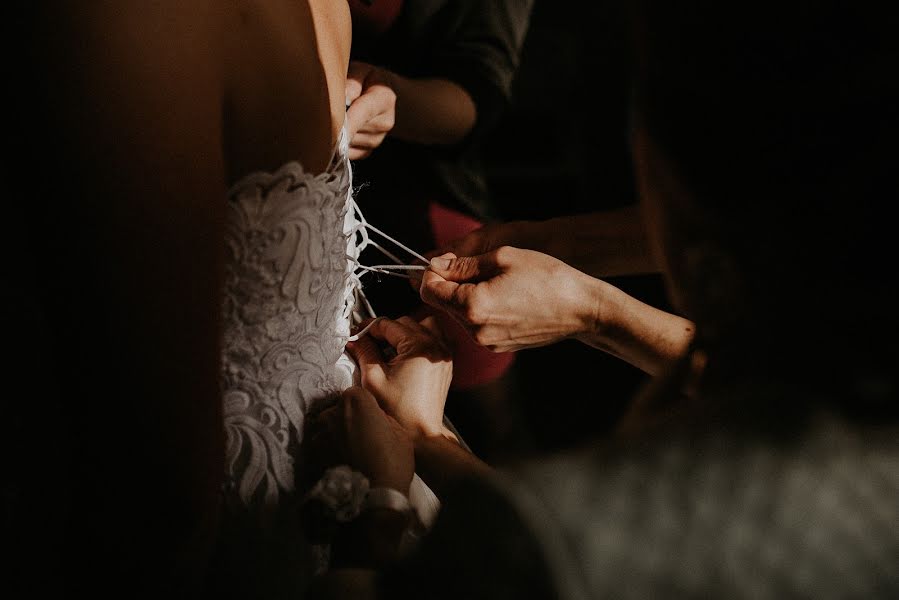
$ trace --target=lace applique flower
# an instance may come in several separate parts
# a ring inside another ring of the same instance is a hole
[[[341,523],[348,522],[354,519],[360,514],[364,502],[369,490],[369,482],[363,474],[352,470],[349,466],[343,465],[328,469],[307,495],[307,501],[316,501],[320,503],[328,516]]]

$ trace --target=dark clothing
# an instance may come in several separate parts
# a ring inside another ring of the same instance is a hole
[[[470,94],[477,109],[477,121],[474,128],[462,143],[453,146],[425,147],[389,138],[369,159],[357,162],[357,183],[371,182],[371,188],[362,192],[360,199],[364,211],[369,205],[380,204],[372,209],[383,213],[382,221],[398,212],[389,199],[367,200],[383,190],[392,198],[397,193],[392,184],[403,181],[410,189],[400,191],[424,206],[427,199],[434,199],[482,219],[492,216],[479,150],[482,138],[495,125],[509,100],[513,78],[518,67],[519,55],[529,21],[533,0],[508,0],[484,2],[480,0],[417,0],[403,3],[402,12],[387,32],[376,38],[361,36],[354,40],[354,59],[378,65],[410,78],[445,78],[458,84]]]
[[[389,233],[418,252],[427,252],[438,245],[428,212],[434,202],[484,221],[497,216],[490,201],[481,155],[482,143],[506,108],[534,0],[416,0],[403,3],[401,12],[388,29],[377,35],[370,33],[374,27],[361,28],[354,39],[352,58],[388,69],[408,78],[446,78],[460,85],[471,95],[477,110],[477,122],[465,140],[451,146],[427,146],[401,141],[390,136],[366,159],[354,162],[354,185],[357,190],[356,199],[368,221]],[[402,279],[368,277],[365,282],[367,295],[380,316],[397,317],[415,312],[421,303],[417,293]],[[361,259],[377,265],[384,258],[371,249]]]

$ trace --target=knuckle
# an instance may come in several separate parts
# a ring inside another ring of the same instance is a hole
[[[504,245],[497,248],[494,255],[498,265],[503,265],[513,261],[517,251],[514,247]]]
[[[383,370],[379,368],[380,369],[372,369],[364,373],[366,385],[374,390],[378,390],[382,388],[386,385],[387,379]]]
[[[473,323],[483,324],[487,320],[489,313],[489,302],[480,287],[476,287],[470,292],[465,309],[465,316]]]
[[[483,346],[490,347],[491,339],[486,328],[481,327],[476,329],[473,333],[473,338],[479,345]]]
[[[445,299],[440,296],[435,289],[437,283],[423,280],[419,290],[419,295],[424,303],[430,305],[442,306]]]
[[[449,259],[449,270],[460,270],[464,271],[469,269],[476,264],[472,259],[472,257],[466,256],[456,256]]]
[[[464,316],[467,322],[474,325],[481,325],[483,321],[483,310],[481,306],[473,303],[469,303],[464,308]]]

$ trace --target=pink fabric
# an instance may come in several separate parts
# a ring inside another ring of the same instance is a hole
[[[386,32],[393,24],[402,10],[403,0],[349,0],[349,5],[353,21],[354,30],[359,30],[370,35],[380,35]]]
[[[429,217],[437,247],[441,247],[483,226],[481,222],[470,216],[435,202],[429,202]]]
[[[424,305],[418,318],[430,315],[435,316],[444,332],[453,353],[454,363],[453,389],[462,390],[477,387],[491,382],[499,378],[511,367],[515,359],[514,353],[495,353],[477,344],[455,320],[444,312]],[[481,227],[482,223],[470,216],[435,202],[429,202],[429,217],[437,248],[443,246]]]

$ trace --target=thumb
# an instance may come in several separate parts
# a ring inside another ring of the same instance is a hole
[[[362,93],[363,90],[362,81],[360,80],[348,78],[346,81],[345,92],[345,102],[347,106],[351,105]]]
[[[370,336],[364,336],[355,341],[347,343],[346,349],[362,368],[372,365],[382,364],[385,360],[381,350]]]
[[[378,380],[382,379],[385,372],[385,358],[380,348],[371,336],[364,336],[356,341],[347,343],[346,349],[356,361],[363,377],[364,382],[372,383],[374,378]]]
[[[476,286],[472,283],[459,283],[445,279],[432,270],[424,272],[419,294],[426,304],[453,313],[464,314],[471,294]]]
[[[487,280],[499,274],[500,268],[496,260],[495,251],[473,256],[457,257],[454,253],[449,253],[430,259],[430,269],[446,280],[460,283],[467,282],[474,283]]]
[[[348,108],[346,114],[347,119],[353,127],[353,133],[358,131],[374,117],[378,115],[381,109],[381,99],[377,93],[373,93],[371,88],[356,99]]]
[[[372,65],[358,61],[350,61],[346,81],[346,105],[350,104],[362,95],[367,77],[372,70]]]

